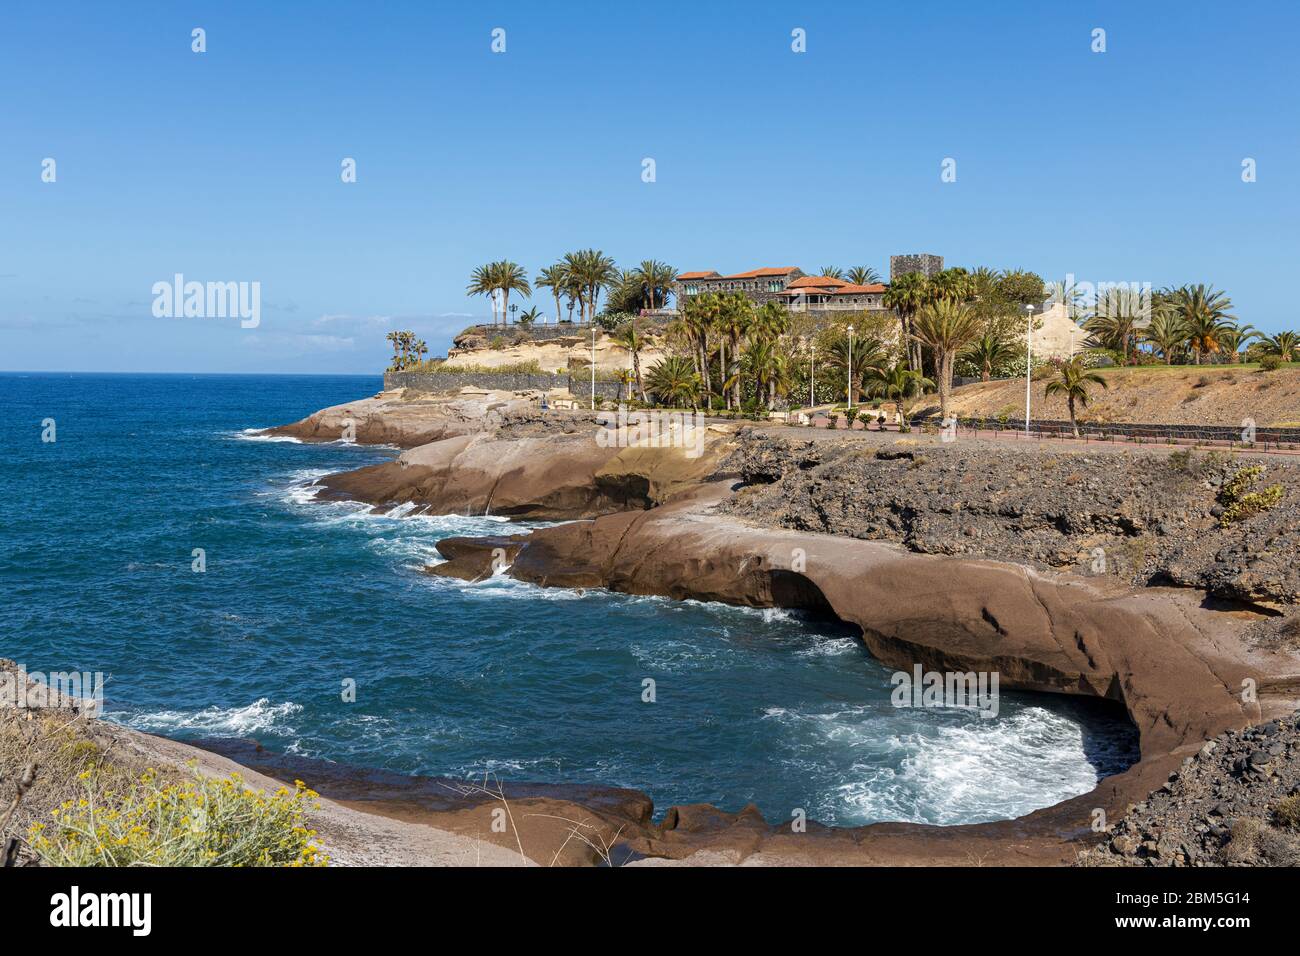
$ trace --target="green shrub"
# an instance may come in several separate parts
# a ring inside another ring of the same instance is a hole
[[[1261,371],[1270,372],[1279,370],[1284,363],[1280,355],[1273,354],[1266,354],[1261,357],[1259,363]]]
[[[52,824],[34,823],[29,832],[29,844],[42,864],[52,866],[325,866],[329,861],[313,841],[315,833],[304,825],[306,811],[317,807],[317,794],[298,781],[294,790],[283,786],[269,797],[246,787],[237,773],[221,780],[195,775],[178,783],[161,782],[153,770],[146,770],[125,794],[103,789],[93,769],[79,774],[84,795],[68,800],[52,811]]]
[[[1220,527],[1227,528],[1232,524],[1274,507],[1284,497],[1283,485],[1273,485],[1258,491],[1252,491],[1264,470],[1263,465],[1251,465],[1240,468],[1222,485],[1217,499],[1224,509],[1219,519]]]

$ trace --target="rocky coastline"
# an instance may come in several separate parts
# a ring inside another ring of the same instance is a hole
[[[630,593],[799,609],[856,624],[869,651],[888,665],[950,671],[997,671],[1004,687],[1089,696],[1123,707],[1139,732],[1140,760],[1086,794],[1012,821],[952,827],[894,824],[836,829],[810,824],[805,834],[764,820],[752,807],[734,815],[703,804],[671,808],[657,825],[646,811],[567,801],[565,808],[618,847],[623,862],[917,864],[1065,864],[1091,860],[1153,805],[1151,795],[1196,762],[1208,742],[1291,717],[1300,695],[1300,647],[1295,639],[1297,469],[1270,463],[1262,480],[1281,485],[1282,504],[1224,523],[1224,487],[1249,460],[1120,451],[1089,453],[945,445],[929,437],[807,442],[781,428],[710,428],[701,456],[690,457],[679,447],[598,441],[591,416],[543,414],[522,401],[429,402],[390,395],[323,412],[275,431],[309,440],[336,440],[345,418],[364,421],[354,439],[407,447],[396,461],[323,479],[324,495],[361,500],[383,510],[405,504],[432,513],[489,513],[568,522],[522,535],[443,539],[430,573],[474,579],[499,571],[542,587],[602,587]],[[370,807],[495,842],[482,811],[411,798]],[[1171,853],[1156,837],[1104,863],[1221,862],[1216,854]]]

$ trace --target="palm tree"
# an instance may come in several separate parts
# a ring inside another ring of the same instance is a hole
[[[518,320],[518,324],[525,328],[531,327],[536,321],[540,314],[539,307],[533,306],[521,313]]]
[[[840,268],[833,266],[823,266],[819,273],[820,277],[844,280],[844,274]]]
[[[555,321],[559,323],[561,312],[561,299],[570,281],[565,264],[561,262],[544,268],[536,279],[534,285],[539,289],[546,288],[550,289],[555,301]]]
[[[1265,353],[1279,356],[1285,362],[1293,361],[1297,352],[1300,352],[1300,334],[1293,331],[1282,331],[1273,336],[1263,339]]]
[[[1074,437],[1080,437],[1076,416],[1076,405],[1086,408],[1089,398],[1089,383],[1099,385],[1104,389],[1108,388],[1106,381],[1100,374],[1085,367],[1080,356],[1075,356],[1069,361],[1061,364],[1058,377],[1047,384],[1045,391],[1046,396],[1058,393],[1065,395],[1072,429]]]
[[[966,347],[980,335],[981,323],[975,312],[968,307],[948,299],[941,299],[922,308],[914,319],[913,338],[933,350],[937,374],[941,418],[946,421],[952,385],[954,359],[957,353]]]
[[[908,368],[900,362],[896,362],[888,367],[874,371],[869,380],[867,390],[869,395],[893,402],[896,415],[901,420],[901,407],[903,399],[935,385],[931,380],[923,376],[921,372]]]
[[[1064,281],[1045,283],[1044,292],[1048,302],[1059,302],[1064,306],[1068,317],[1077,321],[1081,310],[1081,292],[1075,283]]]
[[[605,255],[600,250],[587,249],[574,254],[565,255],[565,263],[573,270],[581,292],[580,302],[585,304],[585,319],[592,322],[597,314],[599,297],[602,289],[618,285],[621,275],[613,259]],[[570,257],[574,257],[572,263]]]
[[[953,303],[962,303],[968,301],[973,297],[975,289],[975,280],[964,268],[954,267],[939,272],[930,277],[928,284],[929,297],[931,301],[945,301]]]
[[[858,266],[850,270],[848,274],[848,280],[853,283],[859,285],[870,285],[880,283],[881,279],[879,275],[873,268],[866,266]]]
[[[741,407],[739,370],[741,341],[749,331],[754,315],[754,302],[742,292],[721,295],[719,313],[719,329],[725,339],[721,373],[722,387],[728,394],[727,408]],[[730,343],[730,365],[726,357],[725,341]]]
[[[711,293],[706,293],[688,298],[682,306],[682,323],[688,337],[692,341],[697,373],[701,374],[706,405],[712,393],[710,366],[709,335],[711,329],[715,326],[720,307],[718,295]]]
[[[1190,338],[1190,332],[1181,316],[1171,310],[1163,308],[1157,310],[1153,315],[1149,326],[1142,331],[1143,338],[1159,349],[1167,365],[1172,365],[1174,355],[1185,346]]]
[[[631,274],[645,291],[651,312],[655,310],[657,302],[662,305],[666,300],[670,287],[676,279],[676,270],[665,263],[654,260],[643,260]]]
[[[751,340],[750,352],[755,353],[747,364],[747,371],[755,379],[756,399],[761,401],[766,390],[766,403],[769,410],[774,407],[778,391],[782,391],[787,383],[789,367],[788,359],[778,344],[790,327],[792,316],[785,304],[777,301],[768,301],[756,309],[753,313],[748,332]]]
[[[689,360],[681,356],[665,356],[648,369],[648,379],[651,388],[660,402],[675,405],[690,405],[693,410],[698,409],[698,398],[700,387],[699,377]]]
[[[1003,278],[1002,272],[986,266],[979,266],[969,273],[973,297],[979,299],[987,299],[997,294],[999,285]]]
[[[1233,304],[1224,292],[1214,290],[1212,286],[1198,284],[1181,287],[1169,295],[1166,307],[1181,318],[1189,330],[1189,339],[1195,358],[1195,364],[1200,365],[1204,356],[1220,351],[1219,335],[1236,319],[1229,311]]]
[[[644,403],[647,399],[641,373],[639,354],[645,343],[636,326],[636,319],[633,318],[618,328],[613,337],[615,342],[631,353],[633,365],[633,372],[639,395]]]
[[[781,375],[781,360],[774,342],[763,338],[758,338],[750,343],[746,350],[738,371],[738,379],[749,378],[754,382],[754,397],[756,402],[764,402],[770,411],[774,404],[777,380]]]
[[[386,334],[386,339],[394,347],[394,354],[388,371],[404,371],[418,366],[421,362],[423,357],[428,351],[426,343],[422,340],[416,338],[413,331],[392,331]]]
[[[783,303],[776,301],[769,301],[758,307],[754,314],[751,332],[756,336],[771,341],[775,340],[786,333],[790,326],[791,320],[791,314],[789,310]]]
[[[508,260],[502,260],[495,264],[494,279],[496,287],[502,293],[501,308],[503,326],[508,321],[508,302],[510,293],[515,290],[524,296],[531,296],[532,289],[523,266]]]
[[[566,255],[565,276],[566,274],[565,292],[568,321],[572,323],[574,305],[578,304],[580,311],[579,321],[584,321],[585,311],[585,298],[584,289],[581,279],[570,267],[567,263],[568,258]]]
[[[1139,332],[1151,314],[1150,292],[1123,286],[1102,288],[1097,297],[1094,314],[1083,323],[1084,328],[1093,333],[1108,346],[1120,352],[1125,364],[1137,364],[1137,344]]]
[[[1223,349],[1230,357],[1230,363],[1240,363],[1242,349],[1255,339],[1262,338],[1262,334],[1252,326],[1248,324],[1227,326],[1220,334],[1219,341]]]
[[[485,295],[491,298],[493,313],[493,325],[497,324],[497,299],[495,295],[495,262],[475,268],[471,275],[471,280],[466,293],[468,295]]]
[[[987,329],[982,335],[973,342],[966,353],[967,357],[979,367],[982,382],[990,381],[993,369],[1014,355],[1015,351],[1008,340]]]
[[[879,338],[867,335],[856,336],[851,338],[846,334],[835,339],[829,348],[826,361],[832,366],[844,370],[847,377],[851,369],[852,381],[845,377],[846,395],[850,403],[858,401],[864,380],[881,371],[885,366],[887,356],[884,344]]]
[[[912,322],[917,312],[927,301],[929,295],[928,280],[921,272],[908,272],[891,281],[883,297],[883,304],[898,316],[900,324],[900,337],[906,349],[909,367],[919,371],[920,367],[920,355],[919,346],[912,338]]]

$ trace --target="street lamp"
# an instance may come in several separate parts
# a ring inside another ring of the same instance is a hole
[[[847,330],[848,332],[848,351],[847,362],[848,376],[846,385],[847,391],[847,409],[852,411],[852,391],[853,371],[852,367],[854,326],[850,323]]]
[[[592,339],[591,348],[591,408],[594,412],[595,402],[596,374],[596,341],[597,327],[594,321],[591,324]]]
[[[1032,398],[1031,386],[1032,378],[1032,332],[1033,310],[1032,304],[1026,304],[1025,309],[1027,316],[1026,359],[1027,363],[1026,376],[1026,398],[1025,435],[1027,439],[1030,434],[1031,402]]]
[[[810,339],[808,344],[810,359],[809,409],[813,408],[815,404],[815,341]]]

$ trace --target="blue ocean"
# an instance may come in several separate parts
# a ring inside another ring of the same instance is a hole
[[[380,377],[42,374],[0,374],[3,512],[0,528],[0,653],[35,671],[103,671],[106,719],[179,739],[246,738],[276,752],[404,773],[625,786],[646,791],[661,810],[674,803],[706,801],[734,811],[753,801],[774,822],[803,807],[812,819],[841,826],[893,819],[952,824],[1011,818],[1082,792],[1135,759],[1135,733],[1119,711],[1079,701],[1003,691],[996,720],[963,711],[891,707],[889,675],[843,627],[774,612],[592,591],[546,590],[499,577],[480,584],[453,582],[422,574],[442,536],[502,532],[507,526],[494,518],[374,516],[358,504],[317,503],[312,482],[322,475],[389,459],[396,449],[261,439],[249,432],[380,390]],[[656,682],[655,702],[642,702],[642,681]],[[55,441],[42,441],[45,420],[53,419]]]

